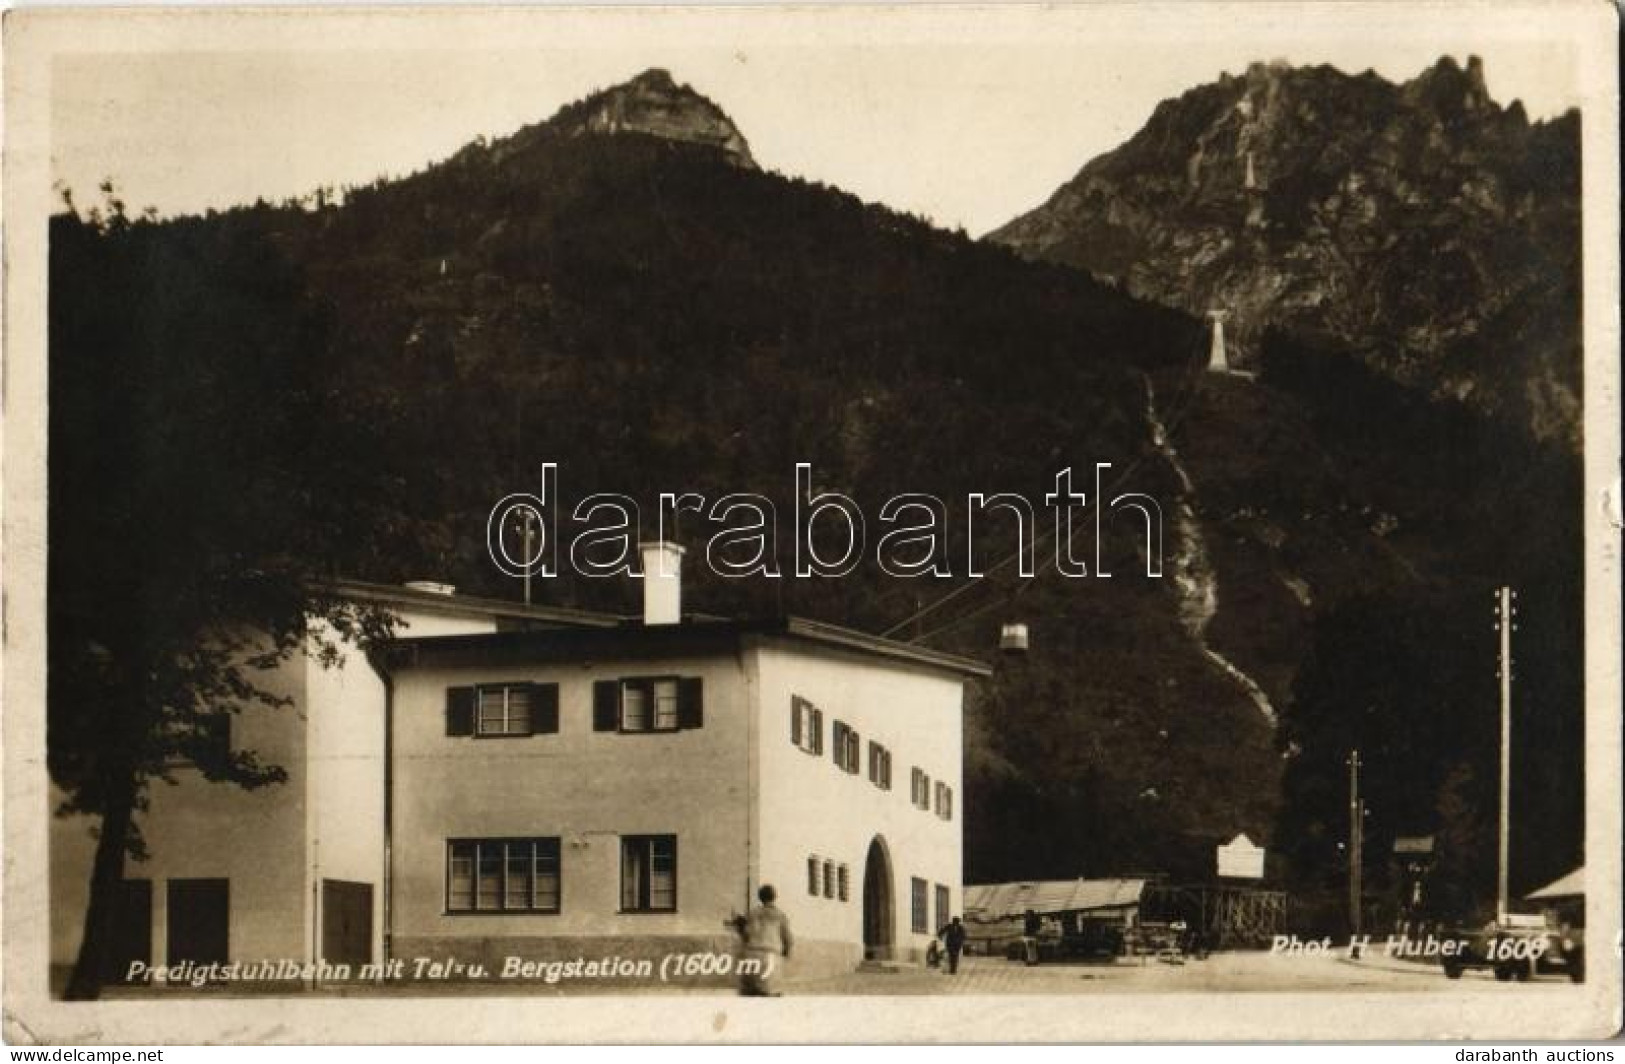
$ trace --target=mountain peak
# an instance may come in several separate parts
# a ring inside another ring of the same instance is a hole
[[[566,135],[636,133],[716,148],[734,165],[756,168],[746,140],[726,113],[712,101],[685,84],[680,84],[666,68],[650,68],[625,82],[599,92],[561,112],[554,123]]]
[[[1482,59],[1445,56],[1399,85],[1370,72],[1351,76],[1331,67],[1260,63],[1158,105],[1147,125],[1116,149],[1090,161],[1044,204],[988,235],[1024,254],[1084,268],[1139,295],[1199,315],[1222,307],[1231,364],[1255,365],[1269,331],[1334,338],[1399,383],[1505,418],[1534,436],[1578,444],[1580,353],[1573,330],[1578,263],[1570,242],[1579,222],[1577,120],[1530,124],[1522,106],[1503,108],[1488,95]]]
[[[1490,104],[1482,59],[1476,55],[1470,55],[1464,70],[1451,55],[1444,55],[1432,66],[1404,85],[1404,93],[1414,101],[1425,103],[1438,110],[1450,113],[1479,110]]]
[[[651,90],[675,93],[679,91],[679,87],[669,70],[653,66],[625,82],[625,86],[640,86]]]

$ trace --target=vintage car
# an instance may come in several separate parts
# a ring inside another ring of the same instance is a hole
[[[1069,914],[1058,921],[1047,921],[1038,936],[1013,940],[1006,944],[1005,955],[1009,960],[1021,960],[1030,965],[1046,961],[1089,960],[1110,960],[1124,953],[1125,938],[1122,926],[1117,921],[1075,917]]]
[[[1542,974],[1563,974],[1576,983],[1584,978],[1584,930],[1579,927],[1552,927],[1543,915],[1509,914],[1504,923],[1491,923],[1481,929],[1459,931],[1450,936],[1457,946],[1441,959],[1444,972],[1449,979],[1459,979],[1467,969],[1482,968],[1490,969],[1498,981],[1526,981]]]

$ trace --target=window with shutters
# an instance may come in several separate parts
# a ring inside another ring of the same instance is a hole
[[[935,926],[939,931],[948,925],[952,917],[949,888],[938,883],[935,887],[935,905],[936,913]]]
[[[558,732],[558,685],[551,683],[515,683],[509,682],[447,688],[445,733],[449,736],[474,736],[480,738],[518,737]]]
[[[835,862],[827,860],[823,862],[823,897],[832,898],[836,897],[837,879]]]
[[[884,790],[890,790],[892,785],[891,770],[891,752],[881,744],[871,741],[869,745],[869,760],[868,777],[870,782]]]
[[[953,791],[950,786],[939,782],[936,786],[936,812],[938,817],[945,820],[951,820],[953,816]]]
[[[653,835],[649,836],[625,836],[622,840],[622,912],[671,912],[677,910],[677,841],[675,835]]]
[[[823,715],[821,710],[808,700],[799,696],[791,696],[791,739],[793,744],[808,754],[821,755],[823,748]]]
[[[841,721],[836,721],[832,727],[831,742],[833,760],[837,766],[848,773],[855,774],[861,770],[861,739],[860,734]]]
[[[531,734],[531,693],[529,684],[516,685],[484,686],[478,688],[476,734],[482,736],[510,736]]]
[[[823,863],[820,858],[815,855],[809,857],[807,863],[807,882],[809,895],[815,897],[822,894],[822,877]]]
[[[630,733],[671,732],[702,727],[703,721],[703,688],[701,679],[670,676],[637,677],[597,682],[594,686],[594,730]]]
[[[837,895],[840,901],[848,901],[850,896],[850,874],[849,865],[842,863],[838,869],[838,880]]]
[[[911,929],[917,933],[929,933],[928,892],[928,885],[926,880],[916,877],[911,877]]]
[[[447,840],[446,906],[447,912],[529,912],[556,913],[560,911],[561,891],[560,850],[558,837],[523,839]]]

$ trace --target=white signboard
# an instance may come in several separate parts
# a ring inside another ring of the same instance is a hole
[[[1229,842],[1216,847],[1218,877],[1224,878],[1262,879],[1264,872],[1265,849],[1254,844],[1245,834],[1240,834]]]

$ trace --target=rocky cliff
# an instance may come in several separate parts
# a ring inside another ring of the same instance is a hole
[[[1390,378],[1438,397],[1456,398],[1543,438],[1578,445],[1580,412],[1578,114],[1531,124],[1519,101],[1503,107],[1489,97],[1477,56],[1462,67],[1449,57],[1400,86],[1369,72],[1352,76],[1331,68],[1259,63],[1159,105],[1143,129],[1122,146],[1091,161],[1045,203],[987,236],[1030,257],[1062,262],[1123,284],[1132,292],[1199,315],[1224,314],[1232,362],[1256,362],[1262,336],[1269,327],[1332,339]]]
[[[551,123],[558,131],[573,135],[639,133],[674,141],[698,144],[719,150],[732,164],[752,168],[756,167],[745,138],[719,106],[684,83],[679,85],[667,70],[654,68],[561,111]]]

